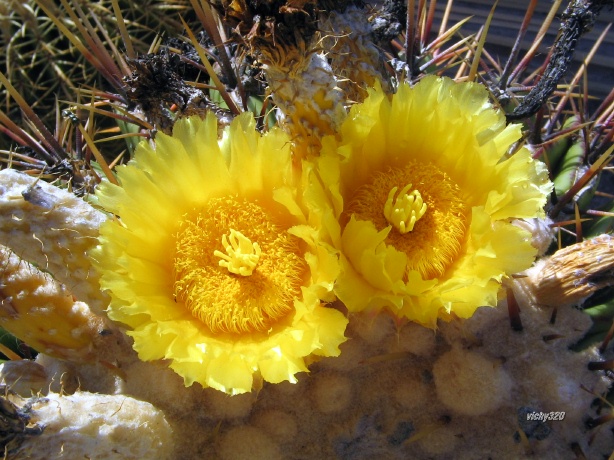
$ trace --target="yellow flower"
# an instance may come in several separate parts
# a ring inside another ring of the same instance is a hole
[[[99,246],[93,255],[101,276],[101,285],[110,291],[112,300],[108,313],[111,318],[130,326],[135,348],[142,360],[167,359],[174,370],[184,378],[187,387],[194,382],[232,394],[244,393],[252,389],[254,377],[270,382],[296,381],[296,373],[305,371],[311,355],[333,356],[338,354],[347,321],[343,314],[320,303],[323,298],[329,300],[338,268],[336,255],[318,242],[317,230],[312,227],[296,187],[289,140],[280,130],[274,130],[261,137],[250,114],[237,117],[218,142],[216,118],[210,114],[205,120],[193,118],[176,122],[172,137],[157,133],[155,149],[143,142],[128,166],[117,168],[122,187],[103,183],[98,192],[101,205],[120,218],[102,225]]]
[[[350,311],[389,309],[394,313],[431,327],[435,326],[437,318],[470,317],[478,306],[495,306],[501,282],[506,275],[527,269],[537,253],[530,243],[530,234],[510,223],[511,219],[541,216],[551,186],[546,169],[523,148],[507,159],[506,150],[521,137],[520,125],[506,126],[504,116],[489,104],[486,89],[475,83],[456,83],[447,78],[427,77],[413,88],[404,83],[390,100],[379,88],[373,91],[364,103],[355,105],[341,128],[338,139],[331,136],[323,140],[323,151],[310,172],[308,195],[322,214],[323,224],[341,255],[341,272],[334,291]]]

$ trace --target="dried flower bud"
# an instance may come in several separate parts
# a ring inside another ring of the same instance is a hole
[[[552,256],[541,260],[533,267],[526,272],[527,277],[515,279],[511,284],[518,302],[550,307],[557,307],[578,305],[595,292],[600,289],[614,284],[614,238],[606,233],[590,240],[568,246],[555,252]]]

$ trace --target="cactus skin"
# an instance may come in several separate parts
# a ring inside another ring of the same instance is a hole
[[[154,459],[165,460],[178,457],[171,455],[172,443],[172,429],[163,412],[156,408],[150,403],[138,400],[126,395],[105,395],[80,391],[70,395],[50,393],[43,398],[36,396],[26,399],[13,394],[0,399],[4,406],[14,404],[16,414],[25,413],[29,416],[29,431],[19,434],[21,438],[27,438],[15,450],[14,458],[21,459],[42,460],[52,458],[60,458],[135,459]]]
[[[108,297],[101,292],[97,274],[91,265],[87,252],[97,244],[98,228],[107,217],[81,199],[66,191],[27,175],[10,169],[0,171],[0,244],[10,247],[20,257],[53,274],[54,278],[68,287],[78,300],[85,301],[94,312],[101,313],[108,305]]]
[[[12,251],[0,245],[0,325],[15,336],[38,351],[58,358],[81,362],[94,360],[94,343],[101,332],[105,330],[105,320],[93,314],[84,302],[75,301],[70,291],[33,265],[21,259]]]
[[[545,154],[551,172],[554,175],[558,174],[561,167],[561,163],[571,144],[570,137],[566,136],[559,139],[547,148]],[[581,122],[578,116],[572,116],[567,119],[562,127],[562,131],[576,127]]]

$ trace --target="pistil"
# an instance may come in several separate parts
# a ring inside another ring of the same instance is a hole
[[[407,184],[401,191],[398,197],[394,198],[399,187],[393,187],[390,191],[384,207],[384,215],[387,221],[397,229],[402,235],[412,231],[417,221],[425,215],[427,209],[427,205],[423,200],[421,195],[418,190],[409,191],[413,184]]]

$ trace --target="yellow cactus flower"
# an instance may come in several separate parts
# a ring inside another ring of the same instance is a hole
[[[531,244],[529,232],[511,224],[511,219],[541,216],[551,186],[546,169],[523,148],[508,157],[505,152],[522,136],[519,124],[506,126],[504,116],[490,105],[486,90],[479,84],[454,82],[448,78],[427,77],[413,87],[403,83],[391,100],[378,88],[363,103],[355,105],[340,130],[340,141],[331,136],[323,140],[323,152],[312,167],[308,194],[323,216],[323,223],[341,254],[341,272],[334,291],[350,311],[389,309],[395,314],[431,327],[435,326],[437,318],[471,317],[478,306],[496,306],[501,281],[506,275],[526,269],[533,263],[537,251]]]
[[[310,219],[295,185],[297,174],[293,167],[288,137],[276,128],[262,136],[256,130],[252,115],[244,114],[233,121],[218,141],[216,117],[182,119],[174,125],[173,137],[157,133],[155,149],[146,143],[140,145],[131,164],[117,168],[121,187],[105,183],[98,190],[100,204],[120,218],[104,224],[101,229],[100,245],[93,254],[95,265],[101,273],[101,285],[112,293],[109,317],[130,326],[135,348],[142,360],[168,359],[172,369],[182,376],[187,387],[195,382],[232,394],[250,392],[255,378],[274,383],[285,381],[296,382],[296,374],[306,370],[311,355],[331,356],[338,355],[347,321],[343,314],[322,304],[321,299],[329,300],[339,265],[334,253],[318,242],[317,230],[308,224]]]

